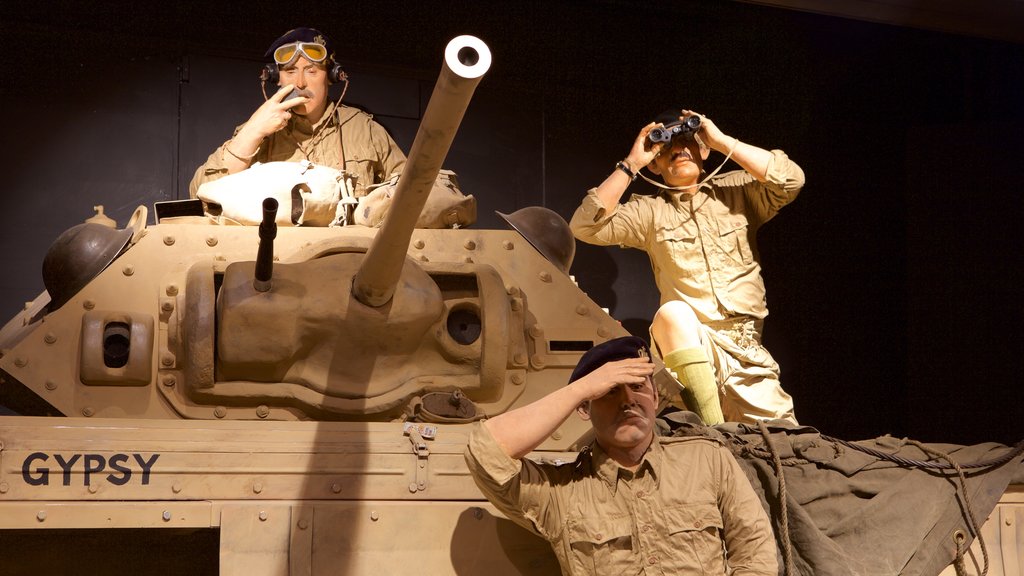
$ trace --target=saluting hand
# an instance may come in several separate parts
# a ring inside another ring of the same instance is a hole
[[[603,396],[616,387],[621,385],[642,384],[655,372],[655,366],[648,358],[628,358],[621,360],[607,363],[585,376],[573,382],[569,385],[576,387],[585,400],[593,400]]]

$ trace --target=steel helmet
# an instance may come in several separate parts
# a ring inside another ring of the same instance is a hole
[[[495,212],[500,216],[525,238],[549,261],[567,275],[575,254],[575,240],[567,222],[558,214],[550,209],[538,206],[533,206],[520,209],[510,214]]]
[[[127,246],[133,235],[133,228],[117,230],[101,224],[87,222],[71,227],[59,236],[49,248],[42,264],[43,283],[51,298],[49,306],[50,311],[58,309],[108,266]]]

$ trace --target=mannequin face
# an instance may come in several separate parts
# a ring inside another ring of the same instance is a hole
[[[702,169],[703,161],[702,149],[699,143],[694,139],[680,138],[675,139],[656,156],[649,166],[650,171],[661,176],[665,183],[670,186],[676,186],[693,184],[699,177]]]
[[[306,117],[312,123],[318,122],[327,107],[329,80],[323,63],[314,63],[302,56],[298,56],[293,62],[280,68],[279,86],[293,84],[297,89],[306,91],[311,101],[290,109],[293,113]]]
[[[630,451],[637,448],[646,448],[652,439],[658,402],[655,387],[649,376],[644,383],[617,386],[604,395],[591,401],[580,407],[580,415],[591,422],[599,444],[610,454],[616,451]]]

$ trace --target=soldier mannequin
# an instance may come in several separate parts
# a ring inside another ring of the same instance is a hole
[[[631,335],[599,344],[582,356],[567,385],[530,404],[484,421],[473,431],[465,454],[472,476],[489,500],[513,521],[549,540],[565,574],[637,574],[653,567],[658,574],[712,573],[741,575],[777,575],[776,551],[768,517],[747,479],[727,449],[716,441],[701,437],[665,438],[654,435],[658,394],[651,377],[655,370],[646,343]],[[573,412],[591,423],[596,439],[574,462],[562,464],[539,463],[524,457],[560,426]]]
[[[246,123],[236,128],[232,138],[219,147],[197,171],[190,185],[190,195],[194,198],[201,184],[247,169],[255,162],[304,160],[342,170],[352,179],[355,196],[364,196],[367,187],[384,181],[401,171],[406,161],[405,155],[386,131],[367,114],[357,109],[329,101],[328,87],[335,82],[347,82],[347,77],[335,60],[331,40],[313,28],[296,28],[279,37],[267,50],[268,63],[261,78],[280,87],[251,116]],[[299,96],[288,98],[294,89]]]
[[[802,170],[781,151],[755,147],[723,133],[712,120],[688,110],[671,110],[640,130],[628,155],[599,186],[589,192],[569,223],[577,239],[600,245],[621,245],[645,250],[651,258],[662,303],[652,322],[652,338],[667,366],[683,385],[683,400],[709,424],[779,418],[795,421],[792,399],[780,386],[778,366],[760,342],[761,326],[767,311],[755,240],[756,229],[796,196],[805,181]],[[644,166],[664,180],[663,192],[655,197],[634,196],[621,206],[618,201]],[[697,116],[702,120],[693,135],[679,135],[667,142],[652,143],[648,136],[656,127]],[[744,169],[712,177],[704,176],[703,163],[712,149],[726,154]]]

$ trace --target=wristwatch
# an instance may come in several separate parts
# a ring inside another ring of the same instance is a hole
[[[616,163],[615,168],[621,170],[630,177],[631,181],[635,181],[637,177],[637,173],[633,172],[629,167],[624,161],[620,161]]]

